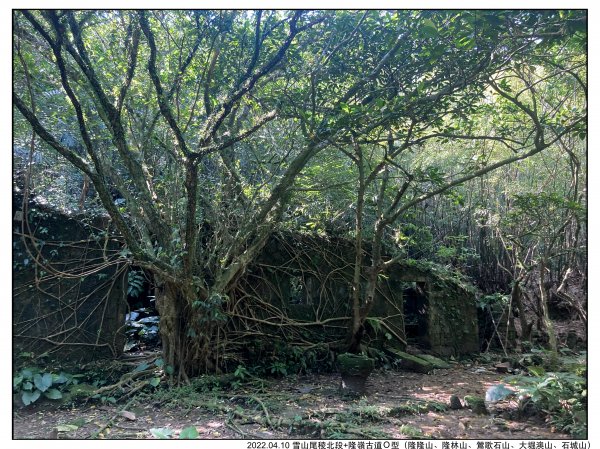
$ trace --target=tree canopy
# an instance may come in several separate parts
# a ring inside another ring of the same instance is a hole
[[[444,199],[461,206],[479,181],[519,170],[514,209],[533,214],[529,235],[512,233],[522,223],[491,220],[501,206],[490,204],[497,196],[481,190],[468,215],[479,207],[484,227],[503,226],[504,241],[539,237],[547,262],[558,219],[581,224],[580,210],[567,201],[581,204],[587,127],[586,11],[453,10],[347,11],[220,10],[134,11],[21,10],[13,12],[13,94],[15,147],[60,160],[91,183],[98,197],[81,196],[80,207],[104,209],[124,239],[131,262],[153,273],[160,291],[161,330],[165,359],[183,377],[218,368],[211,349],[223,321],[201,318],[207,309],[221,308],[272,232],[283,227],[321,232],[337,232],[354,239],[357,251],[352,299],[354,314],[347,344],[355,352],[360,346],[360,331],[372,302],[380,274],[417,244],[422,251],[436,236],[423,230],[429,213],[422,205],[436,207]],[[552,180],[570,192],[566,203],[551,194],[538,198],[525,188],[533,169],[523,168],[529,159],[571,168],[572,177],[560,170]],[[553,206],[565,213],[547,225],[543,211]],[[459,246],[447,245],[446,257],[458,256]],[[371,253],[368,265],[364,257],[364,242],[369,242]],[[498,178],[488,185],[506,188]],[[39,186],[53,185],[46,177]]]

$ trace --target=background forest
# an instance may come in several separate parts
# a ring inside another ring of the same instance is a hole
[[[350,240],[355,250],[349,302],[353,314],[339,351],[364,352],[363,332],[380,283],[397,261],[417,260],[456,272],[478,288],[478,306],[509,309],[504,351],[539,344],[556,354],[570,339],[587,339],[587,16],[585,11],[426,10],[228,11],[223,10],[133,11],[23,11],[13,13],[13,191],[72,215],[107,215],[122,239],[123,249],[111,255],[113,263],[127,262],[152,278],[159,313],[163,358],[173,380],[186,381],[200,374],[232,370],[224,353],[239,350],[239,343],[226,339],[228,318],[245,312],[233,292],[272,234],[286,232]]]

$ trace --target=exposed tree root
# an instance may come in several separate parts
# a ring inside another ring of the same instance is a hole
[[[126,386],[130,387],[130,391],[126,392],[124,397],[128,397],[150,383],[145,379],[140,381],[134,382],[139,377],[155,374],[155,367],[152,368],[135,372],[125,373],[116,383],[99,388],[93,392],[92,396],[114,391],[120,388],[122,389]]]
[[[236,398],[247,398],[251,399],[260,405],[262,409],[265,416],[265,422],[268,424],[269,428],[273,429],[273,425],[272,423],[267,409],[263,402],[260,399],[253,395],[242,395],[244,396],[237,395],[230,399],[232,400]]]
[[[244,439],[261,439],[261,437],[256,435],[249,432],[246,432],[239,428],[235,422],[231,419],[229,417],[226,423],[226,426],[238,434]]]
[[[300,434],[304,435],[309,434],[319,438],[335,433],[354,435],[359,438],[367,439],[387,437],[383,432],[356,424],[337,421],[338,413],[318,412],[310,411],[292,419],[280,417],[273,420],[264,401],[253,395],[235,395],[230,400],[238,398],[250,399],[259,405],[262,413],[258,416],[253,412],[249,413],[239,408],[233,408],[219,404],[211,404],[211,408],[215,408],[228,415],[226,426],[244,438],[252,438],[257,439],[264,438],[241,429],[239,425],[245,425],[254,424],[274,430],[287,430],[289,435]],[[318,419],[323,416],[323,420]]]

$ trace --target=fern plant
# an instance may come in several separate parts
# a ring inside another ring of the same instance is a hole
[[[505,380],[517,387],[517,394],[530,399],[543,414],[547,415],[549,421],[559,430],[567,432],[577,438],[587,438],[587,379],[570,372],[549,372],[536,376],[511,376]]]

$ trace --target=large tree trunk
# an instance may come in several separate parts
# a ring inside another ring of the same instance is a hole
[[[350,353],[360,353],[360,344],[364,330],[363,320],[361,318],[361,299],[362,289],[361,282],[363,267],[363,218],[365,187],[363,159],[361,149],[357,144],[355,147],[356,155],[356,161],[359,173],[358,180],[357,205],[355,224],[355,255],[351,302],[352,306],[352,322],[349,331],[347,346]]]
[[[156,295],[156,304],[160,317],[160,330],[165,365],[173,367],[173,379],[178,382],[185,381],[189,378],[202,374],[220,372],[221,362],[219,348],[223,345],[218,336],[225,334],[220,331],[225,323],[227,314],[225,308],[230,292],[234,289],[239,279],[264,246],[272,227],[265,226],[257,232],[253,242],[245,247],[239,242],[232,251],[235,261],[225,269],[217,273],[208,290],[195,276],[187,279],[182,278],[176,282],[159,279]]]
[[[364,332],[364,324],[375,303],[375,298],[378,282],[379,275],[381,272],[381,249],[383,234],[383,228],[378,226],[373,242],[372,253],[372,260],[371,265],[366,271],[366,282],[364,288],[364,299],[361,306],[357,309],[353,309],[353,324],[351,329],[351,333],[349,341],[349,352],[356,353],[361,352],[361,343]]]
[[[530,341],[531,337],[531,330],[533,325],[533,321],[527,322],[526,314],[522,299],[522,295],[521,284],[522,278],[520,277],[514,281],[511,293],[511,300],[515,305],[518,310],[519,314],[519,318],[521,330],[521,334],[520,337],[521,341]]]
[[[219,320],[215,319],[221,312],[221,304],[216,301],[211,301],[215,294],[208,298],[198,298],[194,288],[188,283],[177,284],[170,282],[165,282],[157,288],[156,297],[156,304],[160,317],[160,331],[162,343],[163,358],[167,372],[172,373],[173,379],[177,382],[187,381],[191,377],[210,372],[218,371],[217,353],[214,349],[217,343],[216,338]]]

